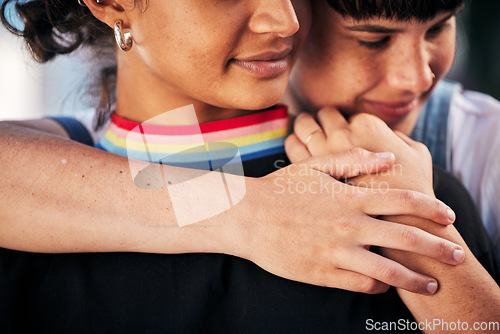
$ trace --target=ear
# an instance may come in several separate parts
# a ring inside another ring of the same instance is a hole
[[[129,26],[128,14],[136,8],[135,0],[79,0],[84,3],[95,17],[112,28],[114,27],[115,23],[119,20],[123,21],[123,26],[125,27]]]

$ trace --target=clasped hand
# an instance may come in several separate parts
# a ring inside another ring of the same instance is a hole
[[[295,133],[288,138],[285,145],[288,156],[293,164],[261,179],[256,188],[248,187],[248,193],[258,193],[259,201],[270,201],[276,204],[272,213],[256,210],[252,212],[255,223],[244,242],[250,244],[252,251],[242,256],[253,261],[263,268],[282,277],[312,284],[366,293],[384,293],[390,285],[421,294],[433,294],[437,288],[437,281],[432,278],[415,272],[392,260],[369,250],[373,246],[401,250],[427,256],[448,264],[457,265],[464,260],[464,252],[460,246],[414,227],[376,219],[380,216],[408,215],[431,220],[440,225],[451,225],[455,218],[452,210],[434,197],[432,187],[432,166],[429,153],[423,145],[413,141],[401,134],[396,134],[377,118],[369,115],[359,115],[347,122],[340,113],[333,109],[324,109],[318,113],[319,124],[309,114],[303,114],[295,121]],[[375,176],[380,180],[377,185],[383,184],[388,186],[369,188],[360,186],[364,176],[357,176],[385,171]],[[283,213],[295,219],[282,220]],[[309,135],[321,127],[312,137],[308,139]],[[261,189],[273,189],[272,193]],[[347,178],[348,182],[338,181]]]

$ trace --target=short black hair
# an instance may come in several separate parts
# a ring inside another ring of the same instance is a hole
[[[423,22],[431,19],[441,12],[458,11],[464,6],[465,0],[326,0],[331,7],[345,17],[351,17],[356,20],[364,20],[373,18],[394,19],[401,21],[409,21],[415,19]]]

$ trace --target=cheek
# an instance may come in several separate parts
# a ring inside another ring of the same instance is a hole
[[[142,20],[138,32],[133,36],[137,44],[141,46],[140,51],[142,57],[147,66],[155,71],[164,72],[170,76],[175,76],[179,73],[191,72],[195,70],[209,73],[213,70],[223,70],[223,61],[227,55],[228,45],[222,45],[221,40],[229,40],[229,38],[221,39],[221,34],[227,35],[227,26],[202,20],[198,12],[191,15],[180,15],[176,17],[171,12],[166,23],[159,13],[151,12],[152,18]],[[153,27],[151,22],[164,22]]]
[[[345,45],[331,44],[325,47],[315,48],[309,45],[301,57],[292,77],[292,83],[298,95],[310,106],[316,109],[326,106],[348,109],[354,108],[358,97],[371,88],[376,82],[376,71],[377,67],[373,59],[364,59],[362,56],[348,52],[341,52],[342,48],[347,48]]]
[[[303,54],[296,65],[292,73],[291,80],[291,84],[298,95],[306,104],[315,109],[325,104],[325,100],[331,95],[330,92],[332,88],[331,76],[325,75],[328,70],[318,58],[311,57],[310,53],[307,57]]]

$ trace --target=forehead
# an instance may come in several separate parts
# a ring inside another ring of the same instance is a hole
[[[455,12],[446,12],[440,13],[435,17],[426,21],[416,20],[418,19],[405,20],[401,20],[394,18],[383,18],[377,17],[358,20],[351,17],[342,17],[338,12],[333,11],[332,19],[334,17],[337,24],[345,29],[352,31],[358,31],[378,33],[402,33],[409,30],[407,29],[422,29],[426,30],[430,27],[445,23],[446,22],[451,22],[450,19],[454,18]]]
[[[356,20],[379,19],[385,19],[401,21],[417,21],[424,22],[432,19],[442,12],[457,12],[463,8],[465,0],[373,0],[321,0],[326,2],[330,7],[345,17],[350,17]]]

